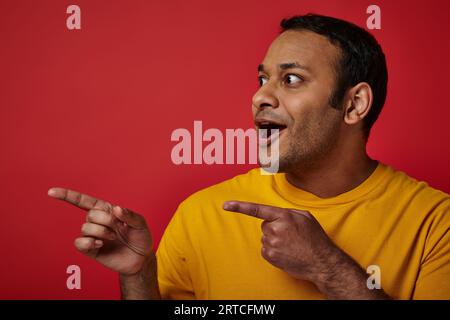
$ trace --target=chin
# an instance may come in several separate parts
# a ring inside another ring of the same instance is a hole
[[[275,174],[276,173],[285,173],[290,170],[289,169],[290,167],[287,162],[282,159],[272,159],[272,161],[264,163],[258,158],[258,165],[265,171],[269,173]]]

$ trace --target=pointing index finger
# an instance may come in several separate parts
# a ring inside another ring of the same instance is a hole
[[[251,216],[268,221],[273,221],[279,218],[286,213],[286,210],[282,208],[254,203],[238,201],[226,201],[223,205],[223,209],[229,211],[243,213],[243,214]]]
[[[85,194],[80,193],[80,192],[68,189],[55,187],[57,188],[52,188],[48,190],[48,195],[54,198],[58,199],[63,200],[84,210],[89,210],[95,208],[109,212],[111,211],[112,206],[108,203]]]

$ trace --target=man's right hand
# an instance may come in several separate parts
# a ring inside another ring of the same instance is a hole
[[[151,234],[143,217],[129,210],[78,192],[62,188],[51,188],[48,192],[48,196],[65,201],[87,211],[87,221],[81,226],[81,236],[75,239],[75,247],[84,254],[96,260],[108,268],[118,272],[123,275],[132,275],[141,271],[147,258],[151,257],[154,254],[152,250],[153,244]]]

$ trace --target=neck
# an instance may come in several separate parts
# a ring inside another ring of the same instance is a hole
[[[348,143],[336,147],[321,160],[314,162],[314,165],[304,165],[300,164],[297,168],[286,173],[286,177],[289,182],[296,187],[313,194],[321,198],[330,198],[354,189],[369,177],[377,167],[378,162],[372,159],[367,155],[365,147],[365,141],[356,143]]]

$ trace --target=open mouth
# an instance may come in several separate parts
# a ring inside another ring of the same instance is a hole
[[[287,126],[281,123],[277,122],[267,119],[259,119],[255,120],[255,122],[256,127],[257,125],[259,135],[259,139],[260,143],[268,145],[269,144],[278,136],[279,137]]]

